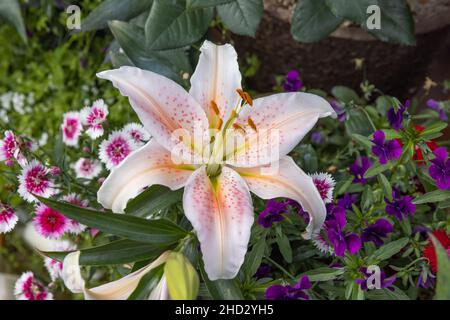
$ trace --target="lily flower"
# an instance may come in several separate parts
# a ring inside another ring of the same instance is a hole
[[[303,237],[308,239],[323,226],[326,214],[325,205],[311,177],[301,170],[287,154],[292,150],[313,127],[320,117],[337,116],[329,103],[319,96],[301,92],[277,94],[253,100],[241,87],[241,76],[234,48],[230,44],[218,46],[206,40],[202,47],[198,65],[191,79],[191,88],[188,93],[176,83],[156,73],[129,66],[101,72],[97,76],[111,81],[129,101],[143,125],[152,137],[146,145],[132,153],[113,169],[98,191],[98,201],[105,207],[117,213],[123,213],[128,201],[153,184],[165,185],[173,190],[184,188],[183,204],[185,215],[191,223],[199,240],[206,272],[210,280],[234,278],[242,265],[247,250],[254,213],[250,192],[263,199],[283,197],[295,200],[310,214],[310,220]]]

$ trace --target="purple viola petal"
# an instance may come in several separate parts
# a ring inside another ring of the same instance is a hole
[[[266,299],[271,300],[280,300],[285,298],[288,292],[288,289],[285,287],[281,285],[272,285],[266,289],[265,295]]]
[[[393,227],[391,223],[386,219],[382,218],[377,220],[374,224],[368,226],[362,231],[361,238],[362,242],[373,242],[376,246],[380,246],[384,243],[383,238],[387,237],[389,233],[393,232]]]
[[[361,247],[361,241],[360,237],[353,233],[349,234],[345,237],[346,244],[349,252],[352,255],[359,251]]]
[[[386,279],[382,280],[382,285],[381,283],[382,288],[388,288],[392,286],[392,284],[396,281],[396,277],[395,275],[391,277]]]
[[[312,287],[308,276],[302,276],[299,281],[294,287],[294,288],[302,290],[309,289]]]
[[[448,152],[445,148],[441,147],[434,149],[433,153],[436,157],[435,159],[440,161],[443,162],[448,158]]]
[[[399,159],[402,153],[402,148],[400,144],[397,140],[393,139],[395,140],[390,140],[387,144],[388,156],[389,160],[398,159]]]
[[[439,112],[439,116],[440,120],[445,121],[443,122],[447,122],[449,120],[447,115],[444,109],[441,109]]]
[[[387,115],[388,121],[390,125],[393,129],[398,130],[402,129],[403,115],[403,110],[398,110],[397,113],[393,107],[391,108],[390,108]]]
[[[296,70],[293,70],[289,71],[286,77],[287,79],[292,80],[296,80],[298,79],[300,75],[298,71]]]
[[[354,163],[350,165],[349,170],[355,177],[353,181],[355,183],[359,183],[364,184],[368,181],[367,180],[364,176],[364,175],[367,171],[372,165],[372,164],[368,157],[362,156],[364,157],[357,158]]]

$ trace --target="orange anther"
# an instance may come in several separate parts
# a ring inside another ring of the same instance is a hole
[[[211,101],[211,107],[217,116],[218,115],[220,114],[220,111],[216,103],[214,102],[216,101]]]
[[[246,132],[244,128],[238,124],[236,123],[234,123],[233,126],[234,129],[237,130],[241,131],[245,134]]]
[[[245,102],[251,106],[253,105],[253,101],[249,93],[242,90],[242,89],[238,89],[236,90],[239,95]]]
[[[255,131],[257,131],[257,128],[255,124],[251,118],[249,117],[247,120],[249,126]]]

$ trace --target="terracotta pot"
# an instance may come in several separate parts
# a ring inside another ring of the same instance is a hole
[[[359,28],[345,23],[328,38],[316,43],[310,44],[295,42],[290,33],[290,19],[293,9],[294,0],[265,0],[265,11],[255,39],[247,37],[233,35],[238,52],[241,56],[247,53],[255,53],[262,62],[260,70],[254,78],[250,79],[248,85],[252,88],[263,92],[270,91],[275,83],[275,74],[286,74],[291,68],[300,70],[305,84],[309,87],[319,88],[329,90],[336,84],[346,85],[357,89],[362,79],[362,73],[354,68],[353,58],[364,58],[366,67],[366,75],[369,80],[382,90],[403,98],[413,93],[421,86],[426,75],[427,68],[435,53],[446,39],[450,39],[450,0],[409,0],[416,21],[417,41],[417,46],[409,46],[386,43],[377,40]]]

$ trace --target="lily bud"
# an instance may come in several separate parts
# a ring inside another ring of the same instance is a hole
[[[178,252],[172,252],[165,263],[164,274],[171,299],[176,300],[193,300],[197,298],[199,287],[199,278],[197,272],[187,258],[182,254]]]

